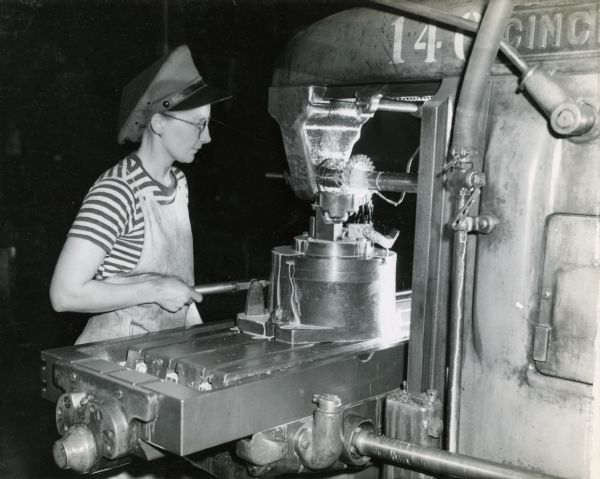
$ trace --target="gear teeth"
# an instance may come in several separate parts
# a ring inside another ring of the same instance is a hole
[[[342,190],[364,190],[368,189],[366,174],[366,172],[373,171],[374,167],[373,163],[367,155],[357,154],[350,157],[343,170],[341,176]]]

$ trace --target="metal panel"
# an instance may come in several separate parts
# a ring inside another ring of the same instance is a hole
[[[600,317],[600,220],[597,216],[553,215],[547,222],[544,266],[540,296],[539,326],[535,336],[537,369],[544,374],[591,384],[593,375],[594,353],[594,341],[596,334],[596,325]]]
[[[532,468],[542,468],[547,473],[568,477],[589,477],[591,457],[595,454],[588,439],[592,434],[594,404],[590,386],[543,375],[536,370],[532,356],[535,330],[539,319],[539,298],[543,272],[546,220],[554,214],[598,215],[598,180],[600,173],[598,158],[598,139],[585,143],[578,143],[551,136],[546,121],[524,96],[515,95],[516,78],[493,78],[491,106],[488,124],[488,146],[485,160],[486,186],[482,189],[481,210],[494,215],[499,221],[494,233],[478,237],[473,302],[473,321],[465,329],[465,347],[463,364],[459,453]],[[598,75],[590,74],[558,78],[584,98],[598,100]]]
[[[430,24],[411,15],[404,16],[391,14],[382,9],[355,8],[331,16],[309,27],[295,36],[278,62],[273,79],[273,86],[324,84],[333,85],[395,82],[413,79],[426,80],[461,75],[473,37],[439,24]],[[598,71],[597,57],[600,49],[598,38],[598,3],[593,1],[566,0],[516,0],[513,13],[508,23],[505,38],[529,62],[548,62],[554,71]],[[482,0],[421,0],[419,3],[459,17],[474,19],[479,17],[486,2]],[[500,58],[493,68],[493,73],[509,73],[508,69]]]

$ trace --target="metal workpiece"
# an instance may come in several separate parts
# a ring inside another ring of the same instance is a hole
[[[313,414],[313,421],[306,426],[299,429],[294,438],[294,448],[303,464],[311,470],[322,470],[328,468],[338,461],[343,448],[342,435],[342,403],[338,396],[330,394],[317,394],[313,400],[317,405]]]
[[[276,313],[275,337],[285,342],[298,343],[321,341],[352,341],[378,338],[399,339],[403,333],[403,325],[396,313],[395,292],[395,276],[396,256],[394,252],[375,248],[371,257],[344,255],[339,254],[344,249],[348,253],[356,250],[354,245],[359,243],[351,242],[344,248],[344,242],[326,243],[311,241],[308,246],[315,247],[316,256],[309,248],[306,254],[301,254],[288,247],[278,247],[272,251],[272,285],[269,310]]]
[[[519,467],[497,463],[460,454],[454,454],[446,451],[418,445],[404,441],[374,434],[371,430],[366,429],[357,432],[352,438],[352,444],[357,452],[373,459],[377,459],[406,468],[431,474],[437,474],[459,478],[482,479],[561,479],[556,476],[552,476],[523,469]]]

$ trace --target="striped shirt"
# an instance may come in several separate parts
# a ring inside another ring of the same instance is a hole
[[[159,204],[170,204],[175,200],[178,183],[183,182],[185,194],[187,195],[187,184],[183,172],[177,167],[171,168],[172,184],[167,187],[156,181],[146,172],[140,159],[135,155],[127,157],[101,175],[88,192],[67,236],[87,239],[102,248],[107,253],[96,274],[94,279],[105,279],[119,273],[129,272],[136,266],[141,256],[144,238],[144,221],[140,198],[143,193],[153,195]]]

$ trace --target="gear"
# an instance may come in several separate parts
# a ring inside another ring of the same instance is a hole
[[[341,188],[343,193],[351,193],[355,194],[359,192],[368,192],[368,178],[367,173],[374,170],[374,166],[371,160],[368,156],[361,154],[357,154],[350,157],[350,158],[345,165],[341,175]]]

